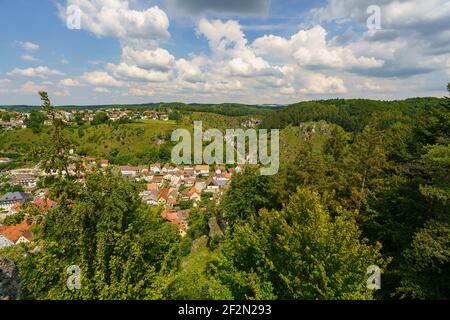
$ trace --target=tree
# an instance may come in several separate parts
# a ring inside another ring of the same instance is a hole
[[[233,233],[228,233],[223,248],[224,259],[217,266],[217,278],[229,287],[236,299],[264,297],[275,297],[279,299],[371,299],[373,294],[367,287],[367,268],[372,265],[377,265],[384,269],[387,262],[381,258],[380,244],[370,245],[362,238],[353,214],[343,211],[333,219],[326,209],[318,194],[306,189],[299,189],[292,197],[290,202],[282,211],[269,211],[264,209],[254,215],[246,222],[236,226]]]
[[[27,125],[27,127],[32,129],[34,133],[38,133],[42,131],[41,127],[44,122],[47,118],[44,114],[38,111],[34,110],[30,112],[30,116],[23,122]]]
[[[450,223],[450,219],[448,207],[450,200],[450,145],[446,146],[442,145],[435,145],[433,146],[429,146],[425,149],[427,153],[422,156],[422,162],[423,168],[427,175],[426,179],[420,187],[420,191],[428,200],[430,209],[434,210],[433,214],[436,219],[444,219]]]
[[[273,179],[269,176],[262,176],[256,168],[246,167],[232,178],[230,189],[225,194],[222,203],[222,205],[224,216],[228,223],[233,224],[240,220],[245,220],[253,213],[257,212],[263,208],[270,208],[274,205],[275,199],[275,193],[273,187]]]
[[[104,112],[99,112],[95,114],[93,121],[91,121],[91,125],[95,126],[98,125],[106,123],[109,119],[106,113]]]
[[[23,298],[48,299],[133,299],[156,298],[164,286],[160,283],[167,275],[162,275],[166,257],[179,240],[179,235],[176,227],[166,222],[159,216],[158,211],[152,211],[139,200],[137,186],[121,178],[115,177],[109,174],[95,173],[88,175],[84,184],[66,180],[66,187],[54,195],[58,200],[58,207],[48,212],[38,234],[41,250],[23,258],[20,263],[25,285]],[[66,269],[72,265],[80,266],[82,276],[80,290],[71,291],[66,287],[67,275]]]
[[[347,177],[347,192],[350,196],[351,200],[357,209],[363,208],[365,204],[376,188],[382,185],[383,181],[383,173],[389,166],[386,152],[383,146],[384,142],[382,133],[376,129],[376,124],[372,123],[364,128],[362,132],[356,136],[355,140],[351,146],[344,160],[344,167]]]
[[[341,127],[337,126],[333,126],[330,134],[331,136],[327,141],[325,145],[324,152],[328,154],[332,155],[334,160],[337,161],[341,160],[342,156],[345,154],[347,146],[348,146],[349,136]]]
[[[423,229],[419,230],[415,235],[410,248],[404,252],[405,261],[401,270],[402,278],[401,284],[395,295],[401,298],[424,299],[448,299],[450,296],[450,224],[436,221],[429,221]]]
[[[11,115],[7,113],[2,113],[1,116],[2,121],[9,122],[11,119]]]
[[[53,123],[53,130],[49,140],[45,142],[42,146],[35,151],[35,157],[40,160],[40,164],[43,170],[48,173],[56,172],[59,175],[64,175],[69,178],[71,176],[71,172],[77,172],[81,171],[81,164],[70,156],[70,149],[73,148],[73,145],[64,132],[64,126],[62,121],[56,117],[56,111],[49,98],[47,92],[42,92],[38,92],[41,97],[43,111],[51,116]]]
[[[78,126],[82,126],[84,123],[84,119],[82,115],[80,114],[76,114],[75,117],[75,122]]]

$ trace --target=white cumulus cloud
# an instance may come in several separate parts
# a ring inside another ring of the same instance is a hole
[[[85,81],[85,82],[94,86],[118,87],[124,86],[122,82],[117,80],[106,72],[102,71],[94,71],[92,72],[87,72],[82,75],[81,79]]]
[[[306,80],[306,86],[300,90],[301,93],[306,94],[340,94],[347,93],[347,88],[345,87],[343,79],[337,77],[331,76],[327,76],[319,73],[315,73],[309,75]]]
[[[98,0],[94,1],[86,0],[67,0],[67,6],[78,6],[81,12],[81,28],[91,32],[100,37],[111,36],[124,39],[168,38],[170,35],[168,31],[169,25],[169,19],[165,12],[157,6],[141,10],[137,10],[130,8],[130,1],[122,0]],[[66,22],[66,11],[65,7],[60,7],[60,16]]]
[[[16,68],[7,74],[13,76],[35,77],[38,77],[45,78],[48,76],[64,75],[61,71],[57,70],[51,69],[45,66],[37,66],[39,67],[31,68],[26,68],[24,69]]]

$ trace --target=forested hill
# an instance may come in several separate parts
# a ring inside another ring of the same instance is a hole
[[[409,99],[396,101],[385,101],[361,99],[354,99],[348,100],[342,99],[311,101],[302,102],[283,107],[272,113],[265,118],[263,122],[262,127],[270,129],[275,128],[283,128],[290,124],[297,126],[303,122],[324,120],[341,126],[347,131],[361,131],[369,122],[373,115],[378,114],[381,126],[386,127],[395,122],[405,122],[409,123],[420,115],[428,117],[433,109],[441,109],[445,108],[445,104],[444,99],[434,98],[413,98]]]
[[[148,110],[152,110],[165,111],[169,110],[189,113],[190,112],[202,112],[219,114],[227,116],[245,116],[249,115],[256,116],[265,116],[281,106],[255,105],[250,105],[233,103],[213,104],[203,104],[195,103],[189,104],[178,102],[162,102],[160,103],[130,104],[98,105],[65,105],[57,106],[58,109],[69,110],[84,109],[93,110],[97,110],[113,108],[117,109]],[[12,111],[25,112],[29,112],[33,110],[39,110],[41,106],[21,105],[15,105],[11,106],[5,105],[0,105],[0,109],[4,109]]]

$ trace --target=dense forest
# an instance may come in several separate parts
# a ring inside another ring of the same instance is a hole
[[[0,253],[18,265],[23,280],[21,299],[449,299],[450,293],[450,98],[425,98],[400,101],[336,100],[305,102],[269,111],[260,128],[281,128],[280,172],[273,176],[261,176],[255,168],[249,167],[233,177],[231,185],[220,205],[210,204],[206,210],[191,210],[187,235],[181,238],[176,228],[162,219],[159,210],[147,208],[138,197],[140,185],[109,173],[94,172],[87,174],[84,184],[63,173],[71,161],[64,151],[71,145],[60,123],[56,122],[47,147],[38,151],[45,167],[59,170],[60,175],[46,182],[58,205],[33,227],[36,238],[32,245],[7,248]],[[378,265],[382,271],[381,291],[367,288],[367,267]],[[72,265],[80,266],[81,282],[80,290],[69,290],[67,268]],[[52,106],[44,95],[44,107],[51,112]],[[30,208],[29,216],[32,220],[36,213]]]

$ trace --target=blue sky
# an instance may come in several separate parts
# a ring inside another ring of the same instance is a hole
[[[404,0],[400,1],[378,0],[381,27],[377,30],[369,29],[367,9],[374,1],[356,0],[327,0],[321,1],[267,0],[229,1],[203,0],[0,0],[0,91],[0,104],[39,104],[37,90],[48,90],[55,104],[86,104],[137,103],[167,101],[200,102],[287,103],[315,99],[363,97],[381,99],[393,99],[417,96],[443,96],[450,77],[450,3],[445,0]],[[71,30],[66,26],[68,5],[80,9],[80,30]]]

